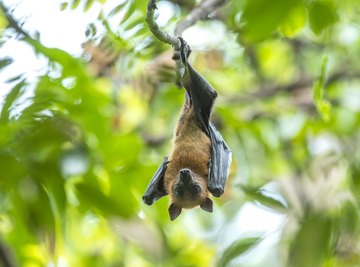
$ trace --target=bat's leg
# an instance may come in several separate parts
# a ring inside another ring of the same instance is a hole
[[[185,67],[185,72],[182,81],[182,83],[186,90],[190,98],[190,101],[194,108],[196,118],[204,132],[206,132],[209,136],[209,120],[213,105],[215,100],[217,96],[217,92],[215,90],[188,62],[187,58],[190,53],[190,48],[182,38],[180,38],[182,45],[180,53],[182,61]]]

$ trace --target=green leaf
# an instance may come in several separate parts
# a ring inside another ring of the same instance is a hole
[[[76,9],[79,5],[81,1],[82,0],[75,0],[72,2],[71,9]]]
[[[138,25],[143,25],[144,21],[144,20],[143,16],[137,13],[135,13],[132,17],[130,21],[129,19],[129,24],[128,22],[126,26],[125,24],[124,30],[127,31],[132,29]]]
[[[6,80],[5,79],[5,83],[12,83],[16,81],[24,79],[24,74],[20,74],[18,75],[17,75],[13,77],[11,77]]]
[[[346,234],[350,236],[354,236],[359,234],[360,228],[360,216],[358,208],[355,203],[351,201],[347,201],[341,208],[341,212],[339,217],[341,226],[340,229]]]
[[[327,122],[330,120],[331,110],[331,104],[325,99],[324,98],[324,90],[326,71],[328,62],[328,58],[326,55],[323,59],[321,69],[321,73],[319,78],[315,83],[313,87],[313,97],[315,105],[317,109],[323,120]]]
[[[310,26],[313,32],[318,35],[322,33],[324,29],[334,24],[338,21],[338,17],[336,12],[336,8],[330,1],[326,1],[320,0],[322,1],[311,1],[308,9]]]
[[[93,23],[89,23],[91,24],[87,25],[86,31],[85,33],[86,37],[92,37],[96,35],[97,31],[96,25]]]
[[[122,25],[124,23],[133,15],[136,8],[132,0],[129,0],[126,5],[125,8],[125,12],[119,24],[120,25]]]
[[[32,46],[34,47],[36,51],[47,57],[52,61],[59,63],[63,68],[63,77],[75,76],[76,77],[83,82],[88,82],[87,75],[86,71],[83,64],[78,60],[73,57],[68,53],[63,50],[56,48],[50,48],[43,45],[39,42],[35,40],[30,38],[24,39]]]
[[[352,162],[349,169],[350,173],[351,190],[356,194],[354,194],[360,201],[360,162]]]
[[[61,2],[60,9],[62,11],[64,10],[68,7],[69,3],[67,2],[63,2],[62,4]]]
[[[331,218],[321,214],[311,214],[305,217],[294,239],[290,249],[289,262],[288,266],[294,267],[315,266],[323,266],[323,262],[325,258],[329,255],[330,251],[334,222]]]
[[[261,40],[269,36],[273,32],[274,32],[292,10],[298,7],[302,2],[301,0],[275,0],[271,1],[265,0],[251,0],[247,1],[243,12],[242,19],[246,24],[244,30],[241,34],[247,40],[252,42]]]
[[[9,57],[4,57],[6,58],[0,59],[0,69],[1,69],[9,65],[13,62],[13,59]]]
[[[95,0],[87,0],[85,4],[84,9],[85,12],[89,10],[92,6]]]
[[[55,214],[59,212],[60,216],[64,215],[67,202],[65,190],[64,180],[60,175],[60,174],[56,175],[56,173],[54,170],[52,177],[48,176],[49,179],[45,181],[47,192],[49,196],[53,202],[49,202],[53,205],[52,208],[55,218]]]
[[[23,80],[20,82],[10,91],[5,98],[4,102],[0,115],[0,121],[5,122],[9,120],[10,118],[10,114],[11,108],[12,108],[15,101],[22,95],[24,91],[23,89],[25,85],[25,81]]]
[[[149,31],[148,27],[144,27],[146,26],[142,27],[134,34],[134,37],[137,37],[142,35],[144,36],[142,36],[144,40],[148,35]]]
[[[10,153],[9,152],[0,150],[0,169],[8,171],[0,173],[0,188],[4,190],[8,190],[17,186],[17,183],[20,178],[26,174],[26,172],[23,165],[15,156]]]
[[[282,34],[283,35],[287,37],[291,37],[295,35],[304,27],[307,18],[306,7],[303,3],[297,7],[293,8],[286,17],[284,21],[280,24],[279,29],[279,30]]]
[[[321,68],[321,72],[320,76],[318,80],[318,87],[314,88],[315,89],[314,94],[315,100],[318,101],[323,99],[323,89],[325,78],[328,61],[328,57],[326,56],[324,56],[322,62]]]
[[[236,257],[241,256],[241,255],[246,253],[257,245],[263,238],[261,237],[254,237],[250,238],[246,238],[242,239],[236,241],[227,248],[225,250],[222,254],[216,266],[223,267],[227,266],[228,263]]]
[[[287,209],[286,205],[285,205],[280,201],[272,197],[265,194],[264,193],[265,191],[256,187],[244,186],[242,186],[242,190],[246,193],[246,195],[265,206],[278,211],[283,212]]]
[[[112,199],[103,193],[100,189],[88,184],[80,183],[75,186],[77,195],[79,199],[82,204],[93,209],[98,212],[102,213],[104,216],[115,215],[122,215],[121,209],[116,204]]]
[[[111,17],[119,13],[124,7],[127,3],[129,1],[124,1],[124,2],[120,4],[115,7],[109,12],[108,17]]]
[[[0,30],[2,31],[7,27],[9,23],[7,19],[6,19],[2,8],[0,8]],[[2,38],[0,40],[0,46],[2,45],[5,39],[1,40]]]
[[[320,114],[324,121],[328,122],[330,120],[331,106],[330,102],[327,101],[327,100],[323,100],[317,104],[317,107]]]

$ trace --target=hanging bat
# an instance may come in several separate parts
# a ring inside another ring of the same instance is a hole
[[[143,196],[143,201],[148,205],[152,205],[155,201],[168,194],[170,195],[171,203],[169,209],[170,220],[173,220],[179,216],[183,208],[192,208],[199,205],[205,211],[212,212],[213,208],[213,203],[209,196],[209,191],[214,197],[219,197],[223,194],[231,163],[231,150],[225,142],[220,134],[209,120],[217,93],[212,87],[188,62],[188,57],[190,53],[190,48],[182,38],[180,38],[181,42],[180,58],[185,68],[185,71],[181,83],[186,90],[185,95],[185,102],[182,108],[180,118],[176,127],[173,139],[173,146],[169,156],[164,159],[151,180]]]

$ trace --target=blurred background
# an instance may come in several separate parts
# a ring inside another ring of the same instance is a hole
[[[158,166],[171,149],[171,138],[185,94],[175,84],[175,70],[171,47],[155,40],[144,21],[147,1],[81,0],[45,1],[35,0],[2,0],[0,15],[0,266],[10,267],[15,266],[158,266],[327,267],[360,265],[360,148],[360,2],[356,0],[239,0],[225,1],[205,19],[186,29],[182,35],[192,48],[191,63],[213,86],[219,94],[212,119],[233,151],[233,162],[225,193],[220,199],[214,198],[214,211],[211,215],[198,208],[184,211],[174,222],[170,222],[167,210],[170,201],[166,196],[150,207],[143,204],[141,197]],[[173,32],[178,22],[204,1],[193,0],[158,1],[157,22],[165,31]]]

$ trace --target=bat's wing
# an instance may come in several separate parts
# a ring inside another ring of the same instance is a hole
[[[209,126],[211,142],[212,146],[212,153],[211,160],[209,164],[209,173],[208,188],[211,193],[216,197],[220,197],[224,193],[225,185],[230,169],[231,162],[232,158],[232,153],[230,149],[226,143],[223,139],[221,135],[217,130],[214,125],[210,122]]]
[[[182,62],[185,66],[185,70],[182,83],[190,97],[190,102],[194,107],[196,118],[202,128],[211,138],[212,151],[211,160],[209,164],[209,172],[208,189],[214,196],[218,197],[222,195],[224,191],[226,181],[229,173],[232,154],[230,149],[223,139],[221,135],[217,130],[213,124],[209,121],[214,102],[217,96],[217,93],[213,87],[188,63],[187,58],[190,53],[190,48],[182,38],[180,38],[182,45],[180,53]]]
[[[168,162],[169,164],[168,157],[164,157],[164,159],[152,178],[142,198],[145,204],[150,205],[151,205],[156,201],[167,194],[167,193],[164,186],[164,176],[167,166]]]
[[[190,52],[189,47],[181,37],[182,46],[181,55],[181,60],[185,67],[185,71],[184,75],[182,79],[182,83],[190,97],[190,102],[193,106],[195,111],[195,116],[201,127],[208,135],[210,135],[209,128],[209,122],[210,116],[217,94],[214,88],[208,83],[204,77],[203,77],[188,63],[187,58]]]

